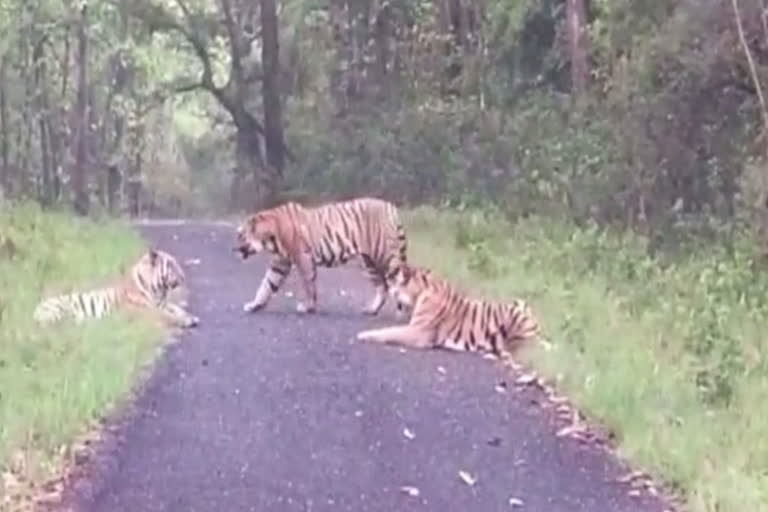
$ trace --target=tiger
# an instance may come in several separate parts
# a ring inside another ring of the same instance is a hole
[[[356,335],[358,340],[380,342],[418,349],[441,348],[457,351],[490,353],[497,356],[508,356],[520,342],[536,337],[539,333],[539,324],[529,305],[521,299],[515,299],[510,302],[499,302],[469,297],[430,270],[405,264],[397,268],[391,282],[390,293],[397,296],[400,302],[412,309],[409,324],[362,331]]]
[[[300,313],[314,313],[317,305],[316,279],[318,266],[330,268],[345,264],[359,255],[365,273],[375,289],[375,294],[362,311],[366,315],[377,315],[388,298],[388,280],[398,266],[407,262],[407,239],[395,204],[377,198],[363,197],[345,201],[328,203],[315,207],[306,207],[291,201],[272,208],[260,211],[247,217],[237,229],[236,245],[233,249],[244,260],[252,255],[263,252],[271,254],[271,260],[254,298],[243,305],[243,312],[252,313],[264,308],[272,296],[281,287],[293,266],[297,266],[306,296],[306,302],[299,300],[295,309]],[[398,316],[402,316],[403,307],[397,303]]]
[[[166,322],[178,327],[191,328],[200,324],[199,318],[189,313],[182,307],[167,300],[168,293],[185,284],[185,273],[175,258],[166,252],[149,248],[132,267],[129,273],[113,286],[85,292],[78,292],[46,298],[37,305],[32,315],[36,322],[43,325],[51,324],[72,316],[78,324],[89,318],[100,319],[119,309],[134,307],[149,309],[159,312]]]

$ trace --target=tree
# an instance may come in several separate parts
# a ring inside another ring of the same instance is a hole
[[[282,174],[284,163],[284,140],[282,124],[281,101],[279,90],[279,50],[278,23],[275,0],[261,0],[263,83],[262,90],[265,127],[265,141],[267,161],[270,166]]]
[[[89,132],[88,113],[88,80],[87,75],[88,53],[87,18],[88,4],[84,2],[80,8],[80,18],[78,24],[78,43],[77,58],[78,66],[77,101],[72,117],[72,128],[73,136],[71,177],[73,192],[73,202],[74,210],[81,215],[87,215],[89,208],[89,199],[86,180],[86,160],[87,156],[86,141]]]
[[[588,57],[586,43],[586,17],[584,0],[567,0],[566,7],[566,17],[569,55],[571,75],[571,84],[572,90],[576,95],[580,95],[585,91],[587,84],[589,72],[588,65]]]
[[[184,0],[177,0],[178,14],[168,8],[150,1],[132,3],[132,12],[152,30],[180,34],[197,59],[200,67],[200,78],[178,77],[168,88],[170,93],[180,93],[201,89],[209,92],[229,115],[236,131],[236,167],[232,191],[241,191],[240,182],[250,177],[256,185],[256,195],[250,200],[240,197],[231,197],[232,202],[240,204],[247,200],[247,206],[260,207],[273,201],[282,177],[282,153],[290,155],[283,142],[281,112],[277,90],[278,53],[277,38],[277,22],[274,2],[265,2],[266,11],[261,14],[269,35],[262,53],[270,76],[266,76],[254,51],[254,44],[262,34],[256,27],[256,3],[246,0],[220,0],[218,5],[191,5]],[[228,50],[229,67],[226,78],[220,86],[215,80],[213,52],[223,40]],[[259,119],[253,104],[254,86],[260,78],[265,87],[263,100],[269,104],[267,132]],[[262,155],[262,139],[266,139],[268,166]]]

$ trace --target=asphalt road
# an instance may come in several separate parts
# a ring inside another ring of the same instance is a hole
[[[374,321],[358,313],[372,291],[357,267],[319,271],[319,312],[311,317],[294,314],[295,299],[281,292],[264,311],[246,317],[240,305],[252,297],[263,274],[265,259],[242,262],[230,251],[235,231],[226,225],[196,224],[142,226],[147,239],[186,262],[191,291],[190,309],[201,318],[201,326],[170,347],[132,406],[95,458],[87,476],[72,486],[69,501],[76,510],[106,512],[370,511],[375,512],[437,511],[636,512],[665,510],[663,504],[648,496],[630,497],[627,486],[615,480],[628,471],[604,451],[572,439],[557,437],[551,411],[540,406],[536,391],[509,386],[506,393],[497,392],[496,383],[513,378],[500,365],[476,356],[436,351],[404,352],[397,348],[355,342],[356,331],[395,321],[391,302]],[[284,290],[302,292],[291,275]],[[477,480],[470,486],[458,476],[462,470]]]

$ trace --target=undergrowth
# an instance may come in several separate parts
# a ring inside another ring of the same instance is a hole
[[[438,211],[424,208],[407,213],[408,231],[414,261],[426,263],[470,292],[498,298],[521,297],[531,301],[552,348],[534,344],[520,354],[574,399],[584,411],[617,433],[620,454],[682,489],[693,512],[731,512],[768,510],[768,378],[768,351],[762,339],[768,327],[768,276],[753,257],[748,241],[734,240],[728,250],[715,248],[669,257],[648,257],[648,241],[637,235],[610,233],[597,228],[583,228],[533,217],[511,225],[496,213]]]
[[[111,281],[136,260],[143,248],[138,235],[126,225],[110,222],[96,222],[78,219],[63,213],[45,213],[30,204],[0,208],[0,474],[14,475],[12,481],[42,481],[58,470],[62,448],[99,418],[130,388],[138,369],[152,358],[161,334],[158,322],[144,322],[121,314],[77,326],[72,322],[64,322],[52,328],[39,327],[32,321],[32,311],[43,295],[90,288]],[[0,486],[0,496],[18,491]]]

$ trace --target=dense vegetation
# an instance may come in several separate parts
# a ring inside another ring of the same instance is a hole
[[[532,358],[617,432],[624,451],[686,489],[695,510],[758,510],[768,508],[762,417],[766,355],[759,336],[765,329],[765,258],[768,247],[768,109],[763,95],[768,73],[768,30],[762,0],[357,0],[92,0],[88,3],[0,0],[0,188],[6,198],[31,198],[47,206],[65,202],[81,213],[103,211],[173,215],[225,213],[297,196],[311,201],[373,193],[408,205],[431,204],[462,211],[459,228],[449,228],[450,212],[422,215],[414,247],[435,242],[423,222],[444,230],[457,259],[443,271],[489,284],[489,276],[510,275],[498,292],[526,295],[541,309],[557,351]],[[546,270],[524,273],[536,263]]]
[[[102,286],[118,277],[138,258],[144,246],[137,233],[122,223],[73,219],[66,213],[44,213],[35,204],[0,208],[0,376],[0,510],[26,510],[35,486],[60,470],[70,459],[69,442],[103,417],[105,410],[114,405],[133,384],[140,368],[151,360],[162,337],[159,324],[118,314],[99,322],[88,322],[80,326],[65,321],[54,329],[38,327],[32,319],[32,311],[41,296]]]

